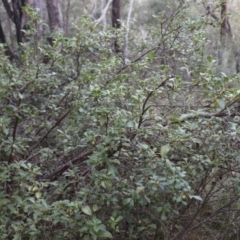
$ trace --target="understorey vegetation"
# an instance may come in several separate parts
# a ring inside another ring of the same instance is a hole
[[[51,36],[51,43],[45,38],[38,38],[36,25],[40,21],[35,11],[26,6],[25,10],[30,15],[29,27],[24,33],[27,41],[20,43],[10,58],[5,43],[0,44],[1,57],[0,69],[0,239],[24,240],[101,239],[183,240],[188,239],[240,239],[240,94],[238,74],[227,75],[222,71],[218,60],[206,53],[209,41],[206,31],[208,23],[205,18],[191,16],[188,1],[178,1],[178,3],[155,15],[153,20],[145,27],[145,38],[139,35],[133,22],[128,25],[102,31],[91,18],[84,16],[72,26],[73,36],[69,37],[56,31]]]

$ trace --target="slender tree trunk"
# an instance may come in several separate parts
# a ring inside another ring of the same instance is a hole
[[[7,44],[5,36],[1,23],[1,20],[0,23],[0,43],[5,44],[5,52],[6,56],[8,56],[10,60],[13,60],[14,55],[13,54],[10,48]]]
[[[22,43],[21,20],[22,18],[22,7],[25,3],[25,1],[23,0],[12,0],[11,2],[11,6],[10,3],[6,0],[2,0],[4,7],[5,8],[9,18],[15,24],[16,34],[18,44]],[[0,42],[6,44],[5,49],[5,54],[10,58],[8,59],[13,60],[14,56],[13,52],[11,50],[6,41],[4,32],[2,28],[1,21],[0,24]]]
[[[64,26],[65,28],[64,27],[65,36],[68,36],[69,20],[69,9],[70,11],[71,0],[67,0],[67,6],[65,14],[64,22]]]
[[[231,26],[229,21],[229,17],[227,16],[228,12],[228,9],[227,0],[224,0],[221,5],[221,20],[222,20],[220,33],[221,39],[221,47],[222,55],[221,53],[220,63],[222,63],[223,59],[223,54],[225,51],[229,51],[233,49],[233,53],[235,58],[235,68],[237,73],[239,73],[240,71],[240,55],[236,45],[233,40],[232,37],[232,31]]]
[[[221,0],[221,14],[220,18],[221,18],[220,39],[221,44],[218,51],[219,64],[223,66],[224,65],[224,61],[226,57],[230,52],[234,55],[235,59],[235,68],[237,73],[239,73],[240,71],[240,55],[239,50],[237,45],[232,38],[232,31],[228,15],[228,2],[227,0],[223,0],[222,2]],[[212,16],[215,20],[219,21],[219,19],[215,14],[215,13],[211,11],[210,6],[206,6],[207,14],[208,15]],[[233,59],[233,56],[229,57]]]
[[[103,20],[103,30],[105,33],[107,23],[106,18],[106,14],[104,13],[105,3],[106,5],[106,0],[101,0],[101,15],[105,14],[104,15],[102,22]]]
[[[119,29],[121,26],[120,17],[121,1],[122,0],[113,0],[112,3],[112,26],[117,29]],[[119,45],[117,41],[117,39],[115,39],[114,44],[114,48],[115,52],[121,52],[120,46]]]
[[[59,30],[62,30],[63,28],[63,22],[61,9],[60,5],[60,1],[58,0],[46,0],[47,4],[47,7],[49,19],[49,23],[51,32],[53,33]]]
[[[112,3],[112,26],[115,28],[119,28],[121,27],[120,18],[120,5],[121,1],[119,0],[113,0]]]
[[[219,64],[223,66],[226,64],[227,58],[227,54],[229,51],[231,46],[233,46],[231,26],[230,27],[229,19],[227,15],[228,13],[227,4],[227,0],[223,0],[221,4],[221,21],[220,36],[220,40],[221,44],[219,52]]]
[[[133,7],[133,4],[134,0],[130,0],[130,4],[128,14],[126,26],[125,44],[125,51],[124,49],[125,60],[125,62],[128,57],[128,51],[129,37],[130,23],[131,15]]]
[[[13,17],[13,20],[15,25],[16,31],[16,35],[18,44],[21,44],[23,42],[22,39],[21,25],[22,17],[22,6],[24,5],[24,1],[16,0],[12,0]]]
[[[14,19],[13,12],[9,3],[8,4],[8,0],[2,0],[4,7],[7,13],[9,18],[14,22]]]
[[[230,23],[229,24],[229,19],[227,15],[228,14],[227,7],[227,0],[225,0],[221,5],[221,21],[222,19],[220,34],[223,47],[224,46],[225,46],[227,42],[226,43],[226,38],[232,38],[232,33]]]

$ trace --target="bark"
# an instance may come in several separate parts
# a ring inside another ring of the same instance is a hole
[[[0,23],[0,43],[5,44],[5,52],[6,56],[8,56],[10,60],[13,60],[14,55],[13,54],[11,50],[7,44],[5,36],[1,23],[1,20]]]
[[[223,44],[225,44],[225,38],[226,36],[231,38],[232,36],[231,25],[230,27],[229,19],[227,15],[228,11],[227,13],[227,0],[225,0],[221,5],[221,18],[222,22],[221,27],[220,34],[223,41]]]
[[[230,26],[228,15],[227,17],[228,11],[227,4],[227,0],[224,0],[221,5],[221,21],[222,19],[221,29],[220,31],[222,48],[225,49],[230,45],[233,49],[233,53],[235,58],[235,69],[238,74],[240,71],[240,54],[235,43],[233,42],[232,35],[231,24]],[[222,61],[222,58],[219,60]]]
[[[68,31],[69,19],[69,13],[71,2],[71,0],[68,0],[67,3],[67,8],[65,14],[64,24],[65,28],[64,30],[66,37],[68,35]]]
[[[219,54],[219,64],[221,65],[225,65],[224,62],[225,61],[226,63],[226,56],[223,55],[230,51],[229,50],[230,45],[232,45],[232,34],[228,16],[227,15],[228,11],[227,10],[227,0],[223,0],[221,4],[221,23],[220,34],[220,38],[221,44]]]
[[[120,17],[121,1],[122,0],[113,0],[112,3],[112,27],[118,29],[121,27]],[[115,52],[121,52],[121,50],[116,38],[114,42],[114,48]]]
[[[235,51],[235,55],[236,65],[236,73],[240,73],[240,53],[237,51]]]
[[[16,35],[18,44],[22,43],[23,42],[21,29],[22,15],[22,8],[25,4],[25,1],[17,0],[12,0],[13,17],[13,20],[15,25],[16,31]]]
[[[22,11],[22,6],[26,5],[24,0],[12,0],[11,2],[11,6],[10,3],[6,0],[2,0],[3,2],[4,8],[5,8],[8,15],[10,19],[14,22],[16,30],[17,43],[18,41],[19,45],[22,41],[21,27]]]
[[[49,17],[49,22],[51,33],[53,33],[59,30],[62,30],[63,28],[63,23],[62,14],[60,6],[60,1],[58,0],[46,0],[47,4],[48,15]]]
[[[125,44],[125,52],[124,50],[125,57],[125,61],[128,57],[128,51],[129,37],[130,23],[131,15],[133,7],[133,4],[134,0],[130,0],[130,5],[128,13],[127,21],[126,25],[126,29]]]
[[[120,5],[121,1],[119,0],[113,0],[112,5],[112,26],[115,28],[119,28],[121,27],[120,18]]]
[[[227,17],[228,11],[228,4],[227,0],[225,0],[221,2],[221,20],[220,37],[221,45],[219,51],[219,64],[221,65],[223,64],[224,56],[225,52],[230,52],[235,56],[230,56],[235,58],[235,69],[238,74],[240,71],[240,54],[237,45],[232,38],[232,31],[228,15]],[[219,20],[219,19],[215,14],[215,13],[211,11],[210,6],[206,6],[207,14],[208,15],[212,16],[215,20]]]
[[[0,43],[5,44],[6,42],[5,34],[4,34],[1,23],[0,21]]]
[[[2,0],[4,7],[7,13],[9,18],[14,22],[14,17],[13,12],[9,3],[8,4],[8,0]]]
[[[235,69],[238,74],[240,71],[240,55],[235,43],[233,42],[232,35],[231,25],[230,24],[228,15],[227,17],[228,11],[228,9],[227,0],[224,0],[221,5],[221,20],[222,20],[220,33],[221,39],[222,51],[226,50],[226,49],[231,47],[233,49],[233,53],[235,58]],[[222,63],[222,60],[223,56],[221,56],[220,59],[220,63]]]
[[[101,15],[105,14],[104,15],[102,22],[103,20],[103,31],[105,32],[107,24],[106,18],[106,14],[104,12],[104,8],[106,1],[105,0],[101,0]]]

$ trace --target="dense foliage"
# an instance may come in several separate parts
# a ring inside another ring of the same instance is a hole
[[[155,15],[155,24],[148,27],[146,39],[131,35],[128,60],[123,53],[115,53],[113,43],[116,38],[120,46],[124,46],[125,28],[102,32],[85,16],[75,26],[75,36],[68,38],[56,34],[52,47],[44,41],[37,41],[34,37],[34,27],[26,32],[29,36],[29,42],[22,44],[15,60],[11,62],[4,54],[5,48],[1,44],[0,81],[0,207],[0,239],[98,239],[102,238],[125,239],[198,239],[237,239],[239,235],[239,209],[240,187],[239,166],[240,160],[239,147],[240,119],[239,102],[240,96],[238,75],[229,76],[217,71],[217,62],[210,56],[204,56],[205,47],[208,42],[205,32],[205,23],[203,19],[189,18],[186,5],[183,3],[168,10],[168,14]]]

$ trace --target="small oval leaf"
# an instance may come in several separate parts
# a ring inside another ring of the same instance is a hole
[[[84,206],[81,208],[82,212],[86,214],[87,215],[91,216],[92,214],[92,212],[89,206],[85,205],[87,206]]]
[[[112,234],[110,232],[106,231],[101,231],[98,233],[98,237],[103,238],[113,238]]]
[[[92,210],[93,208],[93,212],[97,211],[99,209],[98,205],[94,204]]]
[[[143,187],[137,187],[136,192],[138,194],[143,191],[145,187],[141,186]]]
[[[225,101],[224,99],[217,99],[217,101],[218,105],[222,108],[225,108],[225,104],[226,106]]]
[[[41,192],[36,192],[35,194],[36,198],[39,198],[37,199],[41,198],[42,194]]]
[[[164,157],[166,156],[170,149],[170,145],[168,144],[161,147],[161,156]]]
[[[192,198],[193,198],[200,201],[203,201],[201,197],[199,196],[193,195],[189,197]]]

